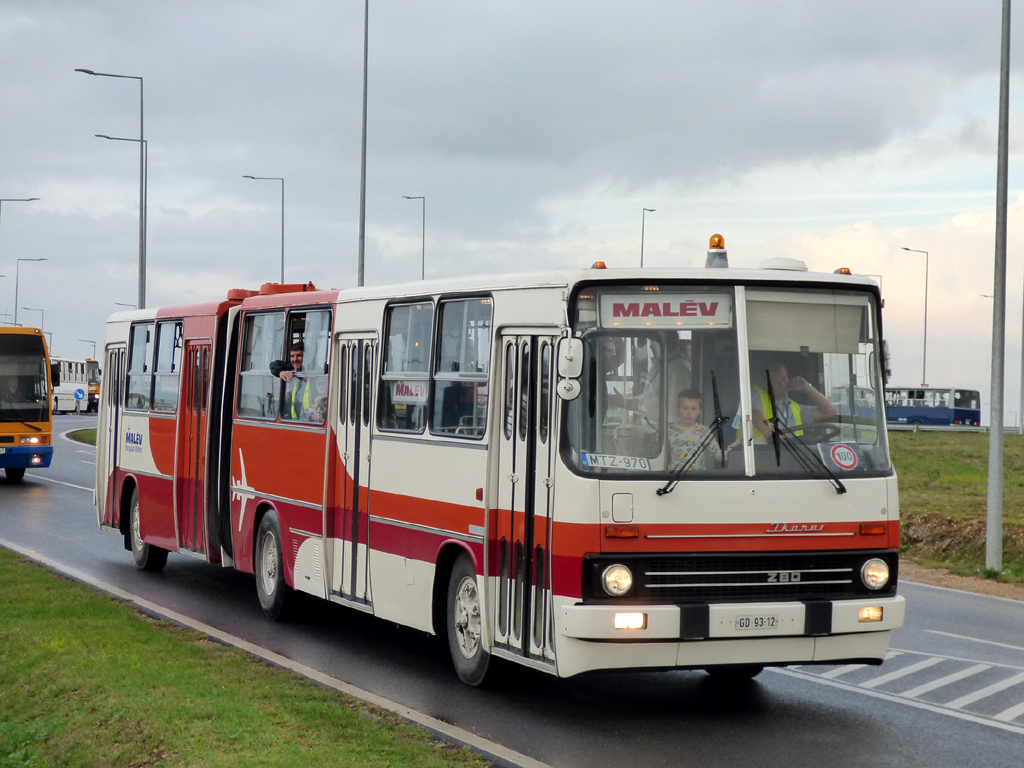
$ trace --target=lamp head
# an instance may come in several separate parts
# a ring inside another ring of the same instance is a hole
[[[90,75],[95,75],[95,72],[89,69],[79,68],[77,68],[73,71],[84,73]]]

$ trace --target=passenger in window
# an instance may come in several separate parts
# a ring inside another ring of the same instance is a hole
[[[776,359],[767,367],[777,408],[776,417],[798,437],[803,434],[799,427],[809,423],[828,419],[836,415],[838,411],[837,407],[800,375],[791,378],[784,363]],[[754,425],[753,438],[762,439],[773,431],[767,420],[766,413],[771,413],[771,403],[768,390],[759,384],[755,384],[752,393],[752,417]],[[791,392],[803,393],[811,403],[802,405],[789,397]],[[737,431],[738,440],[742,439],[741,432]],[[756,381],[758,376],[752,372],[752,378]]]
[[[679,422],[670,424],[668,429],[669,443],[674,467],[678,467],[691,461],[690,470],[703,470],[715,467],[716,463],[721,467],[722,459],[722,450],[714,435],[700,454],[693,461],[692,457],[708,436],[709,428],[698,423],[702,407],[703,398],[700,392],[694,389],[685,389],[678,393],[677,408]]]
[[[25,399],[20,390],[19,380],[17,376],[7,376],[4,386],[0,387],[0,402],[7,403],[13,405]]]
[[[289,361],[272,361],[270,365],[270,372],[275,376],[286,382],[286,386],[282,412],[284,418],[294,420],[300,420],[305,412],[311,409],[312,400],[309,381],[303,374],[304,343],[300,341],[293,344],[291,348]]]

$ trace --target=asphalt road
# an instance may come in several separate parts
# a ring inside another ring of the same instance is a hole
[[[907,583],[900,586],[908,601],[907,626],[893,635],[891,658],[881,667],[800,667],[766,671],[750,684],[734,688],[714,687],[701,672],[606,673],[561,680],[523,668],[495,690],[475,690],[457,682],[443,641],[339,606],[303,596],[298,618],[287,624],[269,623],[260,612],[253,577],[172,554],[163,573],[137,572],[118,535],[98,530],[92,499],[94,453],[90,448],[56,437],[54,462],[49,470],[30,470],[23,484],[6,484],[0,477],[0,538],[370,691],[555,766],[830,766],[1019,766],[1024,764],[1024,603]],[[94,424],[95,417],[57,416],[56,433]]]

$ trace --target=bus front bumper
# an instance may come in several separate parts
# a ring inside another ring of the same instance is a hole
[[[50,466],[54,447],[47,445],[42,446],[0,446],[0,468],[44,468]]]
[[[905,599],[899,595],[876,599],[801,602],[704,604],[700,605],[637,605],[595,606],[564,603],[558,609],[558,675],[567,676],[594,669],[658,667],[698,667],[728,664],[751,664],[774,665],[813,663],[838,663],[842,661],[881,662],[887,652],[890,631],[904,625]]]

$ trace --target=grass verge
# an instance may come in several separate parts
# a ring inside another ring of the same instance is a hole
[[[95,446],[96,442],[96,427],[92,428],[76,430],[69,432],[67,436],[71,439],[80,442]]]
[[[480,755],[433,740],[430,734],[387,713],[233,649],[212,642],[202,634],[150,618],[87,587],[60,577],[24,558],[0,548],[0,702],[0,766],[392,766],[478,768],[486,764]]]
[[[892,460],[898,474],[902,525],[902,548],[904,553],[923,565],[946,567],[955,573],[1024,583],[1024,437],[1012,433],[1004,436],[1004,538],[1004,567],[1001,573],[990,572],[985,566],[988,459],[988,434],[978,433],[943,432],[890,432],[889,437]]]

